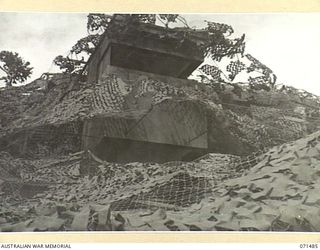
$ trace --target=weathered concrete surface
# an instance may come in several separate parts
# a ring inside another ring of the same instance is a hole
[[[204,55],[195,44],[202,41],[204,37],[198,32],[193,32],[189,33],[189,37],[182,44],[179,35],[183,35],[183,31],[176,29],[166,29],[162,27],[150,24],[141,24],[136,27],[127,27],[125,33],[117,29],[118,35],[111,37],[106,32],[103,37],[100,43],[91,56],[86,66],[86,70],[88,73],[88,82],[96,82],[101,78],[107,65],[111,65],[128,69],[139,70],[146,72],[186,79],[203,61]]]
[[[96,141],[96,138],[109,137],[145,141],[168,144],[194,147],[203,148],[207,148],[207,123],[205,111],[201,106],[191,102],[183,102],[165,101],[160,104],[155,106],[136,119],[120,118],[99,118],[91,119],[85,122],[83,133],[85,149],[90,149],[90,141]]]
[[[131,150],[132,159],[138,160],[137,153],[132,147],[127,147],[122,154],[119,152],[105,150],[99,147],[107,146],[101,142],[103,138],[111,138],[114,142],[118,137],[119,141],[118,144],[122,144],[124,140],[128,143],[132,140],[131,145],[135,145],[139,147],[139,151],[147,154],[141,160],[148,159],[152,160],[152,151],[155,156],[153,160],[158,161],[166,161],[160,159],[159,155],[170,155],[170,149],[175,149],[175,154],[171,153],[171,157],[166,157],[163,159],[180,160],[194,149],[199,148],[194,156],[199,156],[200,151],[206,152],[208,147],[207,134],[207,111],[204,105],[198,102],[192,100],[188,93],[196,90],[197,83],[193,81],[184,80],[147,73],[108,66],[104,75],[99,82],[100,90],[96,92],[95,97],[94,105],[98,111],[104,112],[104,107],[108,108],[112,107],[113,110],[126,111],[130,114],[139,114],[135,116],[117,117],[107,117],[102,115],[84,122],[83,137],[83,150],[91,149],[95,152],[100,152],[99,156],[106,159],[111,159],[116,158],[121,161],[121,154],[128,162]],[[110,79],[111,74],[116,75],[115,79],[106,83],[103,79]],[[157,148],[156,152],[149,149],[150,147]],[[105,156],[101,155],[101,151],[109,154]],[[111,152],[115,152],[117,156],[112,157]],[[217,97],[211,91],[212,98]],[[171,145],[167,150],[166,145]],[[178,151],[178,146],[183,146]],[[211,93],[208,90],[207,97]],[[189,151],[185,147],[190,147]],[[139,141],[148,143],[139,143]],[[164,144],[162,147],[158,144]]]

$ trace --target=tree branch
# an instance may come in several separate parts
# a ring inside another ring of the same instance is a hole
[[[9,72],[6,70],[0,65],[0,69],[5,72],[5,73],[9,75]]]

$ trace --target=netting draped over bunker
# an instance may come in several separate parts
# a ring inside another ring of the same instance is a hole
[[[162,208],[178,210],[180,206],[181,207],[187,207],[195,203],[198,203],[206,196],[204,195],[210,193],[210,185],[208,180],[204,177],[193,177],[186,173],[179,173],[165,183],[154,187],[148,192],[132,196],[132,197],[117,201],[112,203],[111,208],[117,211],[144,208],[148,209],[153,207],[156,208],[160,207]]]
[[[320,229],[313,215],[318,211],[317,180],[319,169],[319,142],[320,138],[319,132],[302,139],[271,148],[267,152],[246,157],[220,154],[210,154],[191,162],[173,162],[164,164],[150,163],[131,163],[123,164],[103,162],[92,154],[84,155],[79,154],[58,159],[24,160],[19,164],[30,165],[30,171],[25,170],[20,177],[20,183],[39,183],[46,181],[50,190],[37,194],[44,206],[57,206],[59,211],[72,211],[75,217],[75,224],[78,217],[85,223],[83,230],[91,228],[91,219],[84,219],[83,215],[88,215],[103,208],[105,212],[120,218],[126,230],[174,230],[189,230],[187,225],[193,225],[200,230],[303,230],[313,231]],[[93,170],[90,174],[81,175],[82,168],[81,163],[86,158],[85,167],[92,166]],[[1,167],[8,161],[21,161],[5,155]],[[159,215],[159,210],[166,211],[164,216]],[[60,223],[70,223],[63,219],[59,218]],[[29,202],[33,204],[31,199],[26,201],[22,199],[21,203]],[[24,216],[35,216],[36,211]],[[7,182],[2,182],[0,186],[5,186]],[[80,228],[73,224],[70,228]],[[69,204],[62,207],[61,203]],[[87,205],[92,203],[90,210]],[[3,215],[9,218],[7,213]]]
[[[195,152],[194,157],[183,149],[177,152],[177,159],[169,158],[159,162],[174,160],[193,159],[208,152],[214,152],[247,155],[254,151],[296,139],[317,130],[319,117],[316,100],[312,105],[310,97],[305,103],[300,95],[291,95],[277,91],[268,92],[264,91],[249,92],[244,90],[239,97],[227,88],[224,93],[217,94],[214,89],[198,82],[116,67],[109,65],[96,83],[80,83],[75,79],[66,75],[57,75],[50,80],[52,87],[48,90],[38,90],[35,85],[33,92],[25,87],[14,97],[13,92],[1,91],[0,95],[6,100],[0,108],[4,111],[7,104],[21,97],[23,105],[13,113],[18,112],[17,119],[13,120],[4,112],[5,119],[1,121],[2,125],[0,146],[0,150],[26,154],[27,145],[34,145],[32,151],[40,155],[44,155],[50,152],[70,152],[85,149],[93,150],[105,138],[117,138],[141,142],[168,144],[204,148],[203,152]],[[226,103],[222,97],[227,94],[232,98]],[[60,149],[54,145],[58,138],[61,138]],[[105,128],[96,129],[101,120]],[[35,94],[39,98],[35,102]],[[157,150],[157,145],[148,145],[153,146]],[[100,131],[94,134],[93,130]],[[26,91],[30,94],[25,96]],[[125,156],[120,154],[120,158]]]

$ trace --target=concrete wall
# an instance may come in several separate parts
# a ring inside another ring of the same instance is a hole
[[[198,104],[187,101],[181,102],[165,101],[142,114],[134,119],[114,116],[115,117],[108,117],[96,118],[85,121],[83,132],[83,145],[84,149],[92,149],[98,144],[103,137],[108,137],[126,139],[149,142],[184,146],[205,149],[207,148],[207,123],[205,110]]]
[[[139,35],[141,30],[131,33],[119,35],[117,38],[109,38],[106,34],[102,39],[100,43],[90,58],[86,67],[89,82],[96,82],[101,76],[108,64],[111,65],[137,70],[185,79],[203,62],[204,57],[202,52],[192,43],[186,41],[182,44],[179,39],[159,39],[163,35],[164,29],[160,27],[150,27],[143,31],[144,35]]]
[[[111,53],[109,49],[110,47],[110,40],[104,38],[100,44],[99,48],[96,49],[94,53],[89,59],[87,67],[88,73],[88,77],[87,81],[90,83],[95,82],[97,82],[99,78],[99,72],[101,72],[103,68],[110,64],[110,59]]]
[[[105,36],[96,50],[89,60],[87,67],[88,73],[88,82],[97,82],[103,87],[97,87],[92,97],[99,108],[100,116],[96,115],[91,119],[85,120],[82,135],[82,148],[95,151],[102,158],[118,161],[125,160],[150,160],[162,161],[183,159],[193,154],[197,155],[207,149],[207,125],[206,112],[202,105],[196,102],[179,98],[179,93],[171,93],[182,87],[191,91],[200,86],[193,81],[183,80],[177,78],[186,78],[203,60],[203,55],[186,43],[179,44],[169,39],[159,39],[158,30],[151,27],[146,27],[150,35],[141,37],[135,33],[121,36],[116,41]],[[129,94],[114,93],[119,81],[127,88],[133,87]],[[145,83],[148,87],[159,83],[160,87],[154,91],[142,90],[143,79],[148,79]],[[118,76],[116,81],[103,81],[111,74]],[[121,104],[111,110],[109,106],[121,100]],[[130,112],[140,114],[134,117],[130,116]],[[113,112],[115,114],[103,116],[104,112],[109,114]],[[94,104],[91,110],[96,110]],[[169,93],[164,93],[167,88]],[[125,144],[130,144],[129,149]],[[110,85],[110,88],[102,88]],[[128,116],[122,115],[127,112]]]
[[[102,115],[97,115],[85,121],[83,133],[83,145],[84,149],[92,149],[98,144],[103,137],[117,138],[156,143],[160,143],[181,146],[206,149],[208,147],[207,136],[207,117],[205,105],[198,101],[201,97],[196,96],[200,94],[211,100],[215,100],[216,94],[205,86],[191,80],[179,79],[172,77],[164,76],[116,67],[108,65],[99,80],[99,84],[95,90],[93,96],[94,100],[92,110],[96,110],[95,105],[99,106],[97,112]],[[118,93],[119,89],[128,89],[130,90]],[[194,96],[194,100],[188,96]],[[114,103],[121,101],[121,103]]]

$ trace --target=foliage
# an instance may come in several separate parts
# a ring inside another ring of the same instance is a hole
[[[201,70],[204,74],[213,78],[214,82],[222,82],[231,84],[239,73],[245,70],[247,73],[258,72],[261,76],[248,78],[248,83],[251,89],[265,89],[269,90],[275,85],[276,77],[270,69],[249,54],[244,54],[245,50],[245,34],[236,38],[231,38],[234,32],[233,28],[229,25],[221,23],[206,21],[206,27],[203,29],[193,29],[189,27],[185,19],[181,16],[177,14],[119,14],[111,15],[96,13],[92,13],[88,15],[87,28],[89,35],[79,40],[71,49],[70,54],[90,56],[94,51],[102,37],[106,35],[111,38],[118,38],[131,32],[135,34],[137,28],[142,23],[155,25],[157,22],[162,24],[165,28],[159,38],[162,39],[169,39],[176,42],[178,47],[186,43],[190,44],[190,48],[196,50],[201,53],[206,57],[210,57],[214,62],[220,62],[223,58],[227,58],[231,61],[225,70],[230,73],[226,74],[219,68],[212,69],[206,68],[206,70]],[[84,65],[83,61],[79,62],[65,57],[60,56],[55,59],[55,64],[68,73],[74,73],[76,67],[78,73]],[[170,28],[170,24],[180,22],[184,27],[182,28]],[[238,57],[245,58],[251,62],[250,66],[245,65]],[[194,35],[202,39],[194,40]]]
[[[79,54],[82,52],[84,52],[88,54],[92,54],[99,42],[101,37],[101,35],[97,34],[93,35],[90,35],[79,40],[78,41],[72,48],[71,51],[71,53]]]
[[[70,51],[71,55],[73,54],[78,55],[83,53],[87,56],[89,56],[93,53],[101,38],[103,33],[107,31],[108,35],[111,36],[124,30],[133,25],[134,26],[140,23],[146,23],[155,24],[157,18],[155,14],[119,14],[111,16],[106,14],[92,13],[88,15],[87,26],[88,36],[84,37],[77,41]],[[59,54],[54,60],[54,64],[58,66],[63,72],[68,73],[75,73],[79,72],[84,65],[83,61],[74,60],[69,58],[69,56],[65,57]],[[170,15],[159,15],[159,19],[167,25],[171,22],[175,22],[175,18],[179,15]]]
[[[87,16],[88,20],[87,21],[87,28],[88,32],[94,32],[103,33],[108,26],[112,19],[112,16],[104,14],[100,14],[96,13],[94,14],[90,14]]]
[[[102,36],[102,34],[106,32],[109,37],[120,35],[132,27],[137,26],[141,23],[156,24],[156,20],[164,25],[168,30],[171,23],[181,22],[185,27],[185,29],[181,29],[173,35],[178,36],[182,43],[189,38],[192,32],[196,32],[199,30],[194,30],[188,27],[188,25],[184,18],[176,14],[116,14],[112,16],[104,14],[94,13],[88,14],[87,28],[89,35],[79,40],[72,48],[70,52],[76,54],[84,53],[87,55],[91,55],[98,44]],[[207,28],[200,31],[207,33],[207,42],[201,46],[198,46],[205,56],[211,54],[213,59],[221,60],[222,57],[227,56],[234,56],[235,53],[243,52],[244,46],[244,36],[238,39],[228,39],[225,37],[233,33],[232,27],[228,25],[211,22],[207,22]],[[73,63],[65,58],[61,64],[62,59],[61,56],[54,62],[58,62],[61,65],[57,65],[62,69],[71,68],[73,67]],[[70,65],[66,67],[67,61]],[[64,68],[61,68],[62,64]]]
[[[14,52],[6,51],[1,51],[0,54],[0,69],[7,75],[5,76],[0,78],[0,80],[4,80],[7,86],[12,86],[12,84],[14,84],[18,82],[22,83],[23,82],[32,74],[32,67],[30,67],[30,62],[26,62],[20,57],[18,53]]]
[[[163,23],[164,23],[165,27],[169,28],[168,27],[171,22],[176,22],[179,16],[178,14],[159,14],[159,21]]]
[[[207,33],[207,41],[205,45],[204,44],[204,49],[205,55],[211,55],[212,59],[219,61],[224,57],[228,57],[233,58],[237,53],[243,54],[245,47],[245,41],[244,43],[245,36],[244,34],[239,38],[232,39],[226,38],[233,34],[233,29],[231,26],[224,24],[212,22],[207,22],[207,27],[204,29]]]
[[[54,59],[54,63],[65,73],[76,73],[82,70],[83,64],[85,63],[82,59],[81,61],[77,60],[70,59],[69,57],[64,57],[60,55]]]

